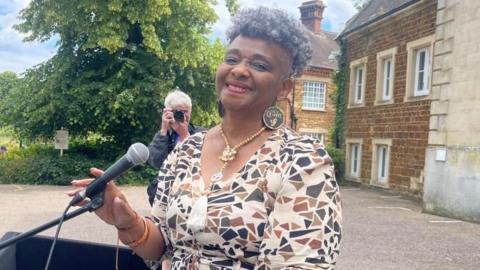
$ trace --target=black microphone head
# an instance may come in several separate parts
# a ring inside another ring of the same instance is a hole
[[[133,143],[129,148],[126,154],[127,159],[135,166],[146,162],[148,159],[149,155],[149,151],[147,147],[144,144],[140,143]]]

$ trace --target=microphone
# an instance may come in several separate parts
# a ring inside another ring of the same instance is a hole
[[[133,143],[129,148],[126,154],[118,160],[105,171],[102,175],[95,179],[81,191],[75,195],[75,197],[70,201],[69,205],[72,206],[77,204],[82,201],[86,198],[90,198],[95,195],[101,192],[105,189],[107,183],[112,180],[118,177],[122,174],[127,171],[131,168],[137,165],[145,163],[148,160],[149,154],[148,148],[144,144],[140,143]]]

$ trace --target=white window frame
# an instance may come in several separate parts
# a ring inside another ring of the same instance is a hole
[[[360,175],[360,168],[359,163],[360,165],[360,159],[361,145],[359,144],[350,144],[350,172],[349,172],[351,176],[356,177],[358,178]]]
[[[364,57],[351,62],[350,65],[350,70],[349,103],[349,107],[359,107],[365,105],[365,96],[366,88],[367,80],[366,82],[367,74],[367,65],[368,57]],[[358,93],[360,93],[360,98],[358,94]],[[361,71],[361,74],[358,73]]]
[[[354,97],[355,95],[354,102],[356,104],[360,104],[363,102],[364,94],[364,67],[362,66],[359,66],[355,67],[355,76]]]
[[[382,100],[389,100],[391,99],[392,81],[392,64],[393,60],[390,58],[386,58],[384,59],[383,60],[383,67],[384,65],[383,75],[382,96]]]
[[[406,88],[404,101],[415,101],[430,98],[431,90],[431,86],[434,49],[435,36],[431,35],[407,43],[407,60],[406,83]],[[419,77],[419,58],[420,52],[426,52],[425,58],[425,66],[422,77],[426,87],[423,89],[418,89]]]
[[[378,156],[377,163],[377,178],[379,182],[386,182],[388,179],[388,173],[389,169],[388,166],[389,164],[388,159],[389,161],[388,145],[377,145],[377,158]]]
[[[322,81],[304,80],[303,83],[303,87],[302,110],[308,110],[325,111],[327,98],[326,99],[327,91],[327,83]],[[306,102],[306,99],[310,99],[314,101],[311,102]],[[310,105],[317,102],[318,106],[312,106]],[[318,93],[314,92],[318,89]],[[307,97],[307,90],[309,94]],[[319,100],[314,100],[317,99]]]
[[[346,173],[346,179],[354,181],[360,182],[361,177],[362,159],[362,149],[363,139],[346,139],[347,152],[345,165]],[[353,156],[356,151],[356,160]],[[356,162],[356,166],[354,165]],[[356,168],[356,170],[353,169]]]
[[[325,145],[325,141],[326,137],[325,137],[328,131],[326,129],[320,128],[299,128],[298,132],[303,135],[306,135],[319,140],[324,145]]]
[[[415,71],[414,78],[415,76],[414,83],[414,96],[421,96],[428,95],[430,91],[430,69],[429,65],[430,59],[430,51],[428,47],[424,47],[416,50],[415,55]],[[420,53],[424,53],[423,69],[421,69],[420,64]],[[419,84],[420,78],[422,79],[424,88],[422,89],[419,88]]]
[[[319,140],[321,143],[322,144],[324,145],[325,137],[325,133],[308,132],[301,132],[302,135],[306,135]]]
[[[387,188],[389,187],[390,171],[390,161],[391,153],[392,139],[372,139],[372,159],[371,182],[372,185]],[[384,157],[382,150],[385,150]],[[384,174],[382,176],[382,170]]]
[[[377,53],[377,68],[376,91],[376,96],[375,100],[374,105],[379,105],[390,104],[394,103],[394,93],[395,71],[395,64],[396,60],[397,46]],[[386,87],[387,76],[386,71],[386,61],[390,61],[390,73],[388,79],[388,89]],[[388,95],[386,94],[387,90],[388,90]]]

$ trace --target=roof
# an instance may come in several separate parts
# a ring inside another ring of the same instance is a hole
[[[309,31],[308,35],[311,42],[313,53],[312,58],[308,64],[310,66],[330,69],[337,70],[337,62],[329,60],[330,55],[334,52],[338,52],[339,48],[338,44],[334,40],[337,34],[335,33],[322,31],[321,33],[314,33]]]
[[[343,36],[348,34],[368,25],[405,8],[421,0],[394,0],[396,1],[388,0],[370,0],[364,8],[347,22],[346,26],[340,35]]]

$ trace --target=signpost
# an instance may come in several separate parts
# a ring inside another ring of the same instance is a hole
[[[68,150],[68,130],[64,130],[62,126],[61,130],[57,130],[56,133],[54,141],[54,148],[56,149],[60,149],[60,156],[63,156],[63,150]]]

